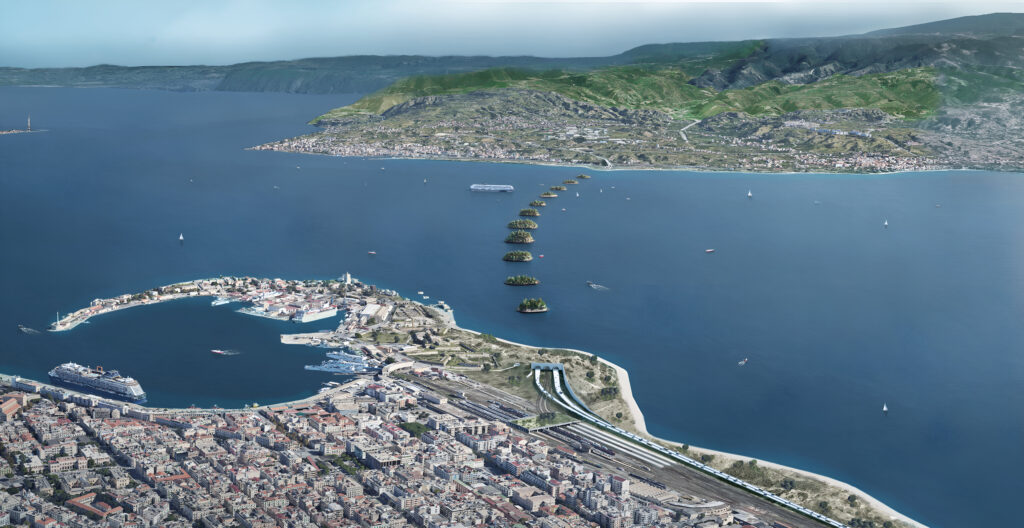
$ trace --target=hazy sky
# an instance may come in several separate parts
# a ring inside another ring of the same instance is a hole
[[[959,16],[1002,11],[1024,12],[1024,0],[919,1],[907,0],[773,0],[751,1],[713,0],[640,1],[560,0],[545,2],[510,0],[331,1],[245,0],[0,0],[0,67],[83,66],[104,63],[128,65],[161,64],[226,64],[246,61],[360,54],[462,54],[562,56],[597,56],[614,54],[645,43],[850,34]]]

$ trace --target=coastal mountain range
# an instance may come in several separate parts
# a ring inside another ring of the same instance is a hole
[[[313,120],[323,131],[258,148],[328,154],[495,160],[635,167],[689,167],[713,169],[874,171],[941,168],[1023,169],[1024,157],[1024,14],[994,13],[846,36],[644,45],[610,57],[563,58],[455,56],[356,56],[238,64],[229,66],[51,68],[41,69],[0,68],[0,85],[108,86],[181,90],[271,91],[303,93],[368,93],[352,105],[328,111]]]

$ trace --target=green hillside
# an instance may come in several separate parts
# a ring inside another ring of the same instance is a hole
[[[754,115],[775,115],[803,109],[878,108],[895,115],[913,118],[926,116],[937,108],[941,99],[935,80],[935,71],[930,68],[917,68],[857,77],[836,75],[811,84],[794,85],[771,81],[749,88],[717,91],[687,83],[693,77],[685,71],[690,68],[674,65],[665,67],[641,66],[616,66],[583,73],[564,72],[555,70],[540,72],[503,68],[449,75],[413,77],[399,81],[346,107],[335,109],[317,118],[313,123],[328,122],[358,113],[380,114],[397,105],[417,97],[498,90],[507,88],[528,89],[558,93],[573,99],[609,107],[661,110],[679,117],[703,118],[729,111],[739,111]]]

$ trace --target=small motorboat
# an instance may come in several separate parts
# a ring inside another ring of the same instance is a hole
[[[368,255],[375,255],[377,254],[376,251],[368,251]]]
[[[738,366],[745,366],[749,360],[749,358],[744,358],[744,359],[738,362]]]
[[[715,251],[715,249],[711,248],[707,249],[705,249],[705,253],[708,254],[714,253]]]

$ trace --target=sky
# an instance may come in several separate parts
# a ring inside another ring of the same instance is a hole
[[[1024,12],[1024,0],[633,0],[552,0],[545,2],[518,0],[407,0],[385,1],[333,0],[0,0],[0,66],[29,67],[85,66],[99,64],[142,65],[232,64],[237,62],[364,54],[595,56],[613,55],[642,44],[779,37],[822,36],[850,34],[962,16],[1008,11]]]

